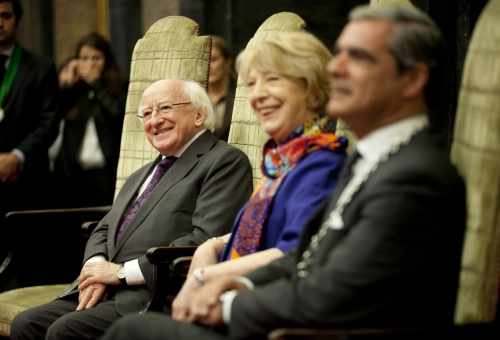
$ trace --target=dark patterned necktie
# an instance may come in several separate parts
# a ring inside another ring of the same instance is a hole
[[[151,195],[154,189],[159,182],[163,176],[172,165],[177,158],[174,156],[169,156],[161,160],[155,168],[154,173],[150,180],[145,189],[134,202],[131,203],[125,212],[122,216],[121,220],[118,227],[116,237],[116,242],[118,242],[123,235],[126,228],[135,217],[140,209]]]

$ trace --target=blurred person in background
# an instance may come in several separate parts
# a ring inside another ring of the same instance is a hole
[[[214,107],[215,119],[215,126],[214,135],[218,138],[227,141],[228,139],[233,107],[235,83],[233,77],[233,55],[223,38],[216,36],[212,36],[212,45],[208,85],[208,94]]]
[[[236,219],[231,234],[205,242],[197,249],[191,265],[188,277],[173,304],[172,317],[177,320],[187,320],[191,314],[189,306],[193,297],[202,286],[212,280],[228,274],[242,275],[285,255],[296,248],[305,223],[320,204],[334,188],[345,157],[346,140],[324,131],[327,121],[324,112],[329,90],[326,67],[331,55],[326,46],[311,34],[304,32],[285,32],[273,35],[263,42],[247,48],[238,58],[237,63],[240,76],[247,85],[250,103],[262,128],[271,137],[264,147],[262,169],[263,178],[259,186]]]
[[[117,64],[108,41],[96,33],[90,33],[82,38],[77,45],[75,56],[60,70],[59,77],[61,112],[63,123],[61,145],[55,163],[55,174],[60,186],[60,204],[74,206],[90,206],[111,204],[113,199],[124,112],[125,87]]]
[[[57,135],[57,78],[55,68],[50,60],[36,55],[22,47],[17,40],[17,32],[23,13],[20,1],[16,0],[0,0],[0,81],[1,85],[0,94],[0,227],[4,226],[4,215],[7,211],[14,210],[45,207],[45,189],[46,181],[49,171],[47,150]]]

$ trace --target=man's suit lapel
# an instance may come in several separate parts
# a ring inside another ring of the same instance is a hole
[[[325,199],[318,207],[315,212],[312,216],[307,222],[303,229],[301,239],[299,243],[297,255],[300,257],[302,253],[305,249],[309,245],[311,237],[316,233],[320,226],[324,216],[327,214],[326,210],[330,203],[332,196],[331,194],[329,198]]]
[[[344,238],[346,233],[350,227],[338,229],[332,229],[328,220],[332,212],[337,207],[337,203],[341,197],[342,193],[346,188],[352,177],[352,168],[359,156],[357,152],[347,159],[337,181],[336,187],[328,199],[324,200],[316,212],[306,225],[303,232],[296,256],[296,274],[299,279],[307,277],[314,257],[318,256],[319,248],[326,249],[332,249],[340,240]],[[320,242],[328,237],[328,242]]]
[[[328,215],[335,207],[337,201],[342,192],[345,188],[351,179],[352,178],[353,168],[354,163],[359,159],[359,155],[356,151],[355,153],[348,157],[339,175],[336,186],[334,190],[327,201],[328,201],[325,207],[324,219],[326,219]]]
[[[327,199],[324,200],[317,209],[309,221],[304,229],[302,238],[299,247],[301,251],[297,254],[300,256],[302,252],[308,247],[311,238],[319,229],[323,223],[334,209],[341,193],[346,187],[352,176],[352,168],[354,164],[359,157],[359,155],[355,153],[347,159],[339,175],[336,186],[334,190]]]
[[[17,73],[14,79],[11,90],[7,94],[3,105],[6,110],[7,115],[11,110],[7,109],[13,102],[15,96],[21,93],[25,93],[21,89],[25,82],[27,76],[30,71],[30,63],[29,61],[30,57],[25,49],[21,48],[22,49],[20,62],[19,63]]]
[[[196,140],[193,143],[172,166],[163,177],[158,184],[152,194],[147,200],[137,214],[132,222],[128,225],[120,239],[117,243],[112,256],[114,257],[133,232],[141,225],[143,221],[151,212],[166,193],[181,180],[190,173],[190,172],[198,163],[201,157],[209,151],[217,140],[207,131]],[[116,226],[112,235],[116,235]]]

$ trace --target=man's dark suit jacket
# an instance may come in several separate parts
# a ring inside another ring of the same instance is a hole
[[[154,167],[156,162],[144,166],[129,177],[116,199],[111,210],[100,222],[88,241],[85,252],[84,261],[96,255],[102,255],[110,262],[121,263],[138,258],[140,267],[148,286],[133,286],[118,289],[115,296],[116,310],[121,314],[140,311],[145,308],[151,297],[151,289],[154,278],[152,265],[146,260],[145,253],[150,247],[171,245],[175,246],[198,245],[210,237],[221,235],[228,232],[237,212],[250,196],[252,188],[252,176],[250,164],[245,154],[223,142],[218,140],[207,131],[194,141],[163,177],[153,192],[133,220],[126,228],[119,241],[115,245],[115,237],[119,222],[130,201],[135,199],[137,192]]]
[[[447,152],[431,135],[427,129],[414,136],[410,143],[379,166],[346,207],[343,214],[344,227],[339,230],[330,229],[314,255],[308,275],[303,279],[298,279],[296,267],[301,254],[307,247],[311,237],[328,216],[347,180],[341,176],[338,186],[332,196],[307,224],[298,251],[247,275],[257,286],[254,290],[238,293],[233,303],[228,335],[232,338],[256,338],[277,327],[332,326],[367,326],[405,326],[452,322],[458,279],[465,215],[465,198],[463,182],[449,162]]]
[[[0,184],[0,195],[9,197],[6,201],[0,198],[2,205],[0,212],[6,205],[10,207],[15,198],[11,195],[20,195],[23,205],[31,197],[36,194],[37,190],[33,190],[27,195],[22,197],[24,190],[29,190],[32,185],[42,181],[48,172],[48,160],[47,149],[56,137],[58,125],[56,114],[57,108],[57,77],[54,66],[49,60],[35,55],[23,48],[17,72],[11,90],[4,99],[3,108],[6,114],[0,125],[0,152],[11,152],[15,147],[25,154],[25,162],[21,173],[17,182],[13,184]]]

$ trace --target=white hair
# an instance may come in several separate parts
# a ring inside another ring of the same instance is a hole
[[[198,109],[204,114],[205,118],[203,124],[204,127],[213,132],[215,128],[215,118],[212,104],[210,99],[207,93],[200,84],[194,81],[190,80],[180,80],[181,84],[181,90],[191,103],[193,107]],[[138,116],[143,108],[143,98],[141,98],[138,109]]]
[[[190,80],[183,80],[183,88],[184,94],[188,97],[191,102],[191,105],[201,110],[205,114],[204,127],[213,132],[215,127],[215,120],[213,108],[211,101],[206,91],[202,88],[200,84],[194,81]]]

